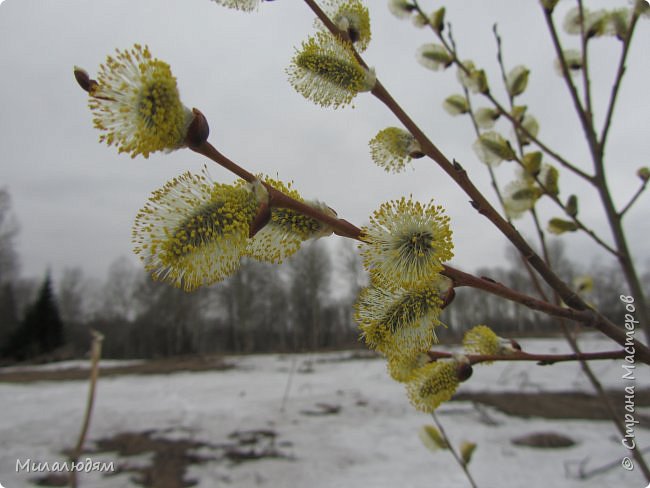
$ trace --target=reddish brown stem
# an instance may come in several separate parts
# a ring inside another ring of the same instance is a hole
[[[620,344],[624,346],[631,343],[635,350],[635,356],[641,361],[650,364],[650,349],[637,341],[630,341],[623,330],[617,327],[603,316],[596,313],[589,309],[579,310],[559,307],[518,292],[486,278],[479,278],[446,265],[442,273],[452,279],[455,287],[462,286],[474,287],[519,303],[529,308],[543,312],[553,316],[562,317],[594,327]],[[269,203],[271,207],[289,208],[326,224],[338,235],[361,241],[361,230],[346,220],[334,217],[286,195],[269,185],[265,184],[269,192]],[[206,141],[190,148],[194,151],[207,157],[248,182],[252,182],[256,180],[255,176],[228,158]],[[452,171],[464,171],[454,166]]]
[[[268,184],[264,183],[269,193],[269,206],[279,208],[287,208],[313,218],[331,227],[336,234],[345,237],[360,240],[361,230],[344,219],[339,219],[318,210],[279,191]],[[192,150],[210,159],[246,181],[250,183],[256,181],[257,177],[231,160],[221,153],[213,146],[209,142],[205,141],[197,146],[189,146]]]
[[[580,320],[593,326],[620,344],[625,345],[627,341],[633,343],[637,357],[650,365],[650,349],[637,341],[630,341],[623,330],[618,327],[597,311],[593,310],[565,283],[549,268],[541,257],[537,255],[524,238],[499,214],[468,177],[466,171],[455,160],[453,164],[447,158],[427,136],[394,99],[378,79],[371,93],[386,106],[418,141],[423,152],[443,169],[471,199],[471,204],[478,212],[486,217],[511,241],[521,254],[568,306],[578,311],[587,311],[592,316],[592,320]],[[327,17],[313,0],[305,0],[306,4],[312,9],[330,31],[334,35],[345,40],[345,35]],[[355,55],[363,66],[367,66],[359,55],[355,51]]]
[[[585,353],[553,354],[533,354],[520,351],[507,354],[496,355],[476,354],[470,354],[466,356],[471,364],[475,364],[488,361],[535,361],[542,365],[551,365],[560,362],[583,360],[588,361],[595,360],[622,359],[628,355],[625,350],[619,350],[615,351],[609,351]],[[453,357],[453,353],[440,351],[428,351],[429,357],[434,360]]]

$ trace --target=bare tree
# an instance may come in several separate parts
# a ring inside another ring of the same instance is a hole
[[[0,188],[0,284],[11,282],[17,279],[19,271],[19,262],[15,247],[14,240],[18,232],[19,228],[17,221],[11,211],[11,200],[9,192],[6,188]]]
[[[0,344],[4,344],[10,334],[17,326],[19,319],[19,310],[16,295],[15,283],[19,273],[19,261],[14,246],[14,239],[18,231],[18,225],[11,211],[11,200],[7,188],[0,188]]]
[[[316,349],[320,346],[322,336],[331,324],[323,323],[322,312],[329,293],[331,270],[331,265],[329,257],[322,244],[318,241],[313,241],[303,245],[302,249],[289,261],[289,272],[291,277],[290,294],[292,316],[293,338],[293,345],[296,350],[309,349]]]

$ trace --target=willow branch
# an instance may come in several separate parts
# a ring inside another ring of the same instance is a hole
[[[621,219],[624,215],[630,208],[635,202],[646,188],[648,184],[648,180],[644,180],[641,186],[633,196],[631,199],[618,214],[619,219]]]
[[[595,243],[617,258],[620,254],[615,248],[608,244],[591,229],[584,224],[576,215],[573,215],[567,211],[567,207],[559,198],[555,193],[551,192],[539,177],[539,175],[534,175],[535,183],[543,190],[544,194],[551,199],[578,228],[594,240]],[[515,158],[515,160],[520,167],[525,168],[522,158]]]
[[[549,268],[545,264],[525,240],[494,208],[469,178],[462,166],[456,162],[452,164],[428,138],[392,97],[378,80],[371,93],[389,108],[409,131],[419,142],[423,152],[441,167],[471,199],[471,203],[475,210],[492,222],[514,245],[533,267],[552,288],[557,290],[565,303],[578,310],[584,310],[588,308],[584,301],[579,297]]]
[[[545,18],[560,65],[563,78],[569,91],[572,101],[581,124],[588,141],[592,156],[595,156],[598,150],[598,143],[594,129],[586,110],[581,102],[576,88],[572,80],[559,37],[551,13],[547,9],[543,9]],[[586,76],[586,72],[582,75]]]
[[[488,93],[484,94],[491,102],[501,115],[505,117],[515,126],[517,130],[524,134],[528,140],[529,140],[537,146],[545,153],[557,161],[563,167],[592,184],[594,183],[594,177],[583,171],[563,157],[544,143],[536,136],[529,131],[526,127],[522,125],[520,120],[512,116],[489,91]]]
[[[472,488],[477,488],[477,486],[467,467],[467,463],[465,463],[461,457],[457,452],[444,428],[442,424],[436,416],[435,412],[431,412],[432,419],[433,419],[436,426],[442,437],[445,441],[448,449],[451,453],[457,463],[463,470]]]
[[[612,400],[606,393],[601,383],[588,362],[584,357],[579,357],[578,361],[583,372],[596,392],[616,428],[623,438],[625,435],[625,427],[622,419],[613,404]],[[568,325],[564,319],[560,318],[559,324],[565,337],[573,352],[577,354],[583,354],[576,339],[569,329]],[[545,235],[539,224],[539,222],[533,208],[533,215],[545,259],[548,265],[552,265],[546,242]],[[650,478],[650,471],[640,451],[635,449],[633,455],[637,462],[640,469],[649,480]],[[553,298],[555,304],[560,304],[559,298],[555,292]],[[547,297],[543,296],[544,300]]]
[[[617,69],[617,71],[612,89],[603,127],[600,138],[600,145],[601,151],[604,151],[605,146],[609,130],[611,125],[614,109],[624,73],[625,73],[625,65],[632,37],[639,17],[635,11],[632,16],[629,27],[623,40],[623,48]]]
[[[589,33],[585,31],[585,11],[582,0],[578,0],[578,7],[580,19],[580,30],[583,72],[584,99],[585,115],[589,126],[595,137],[594,122],[593,124],[594,117],[592,104],[588,58],[588,49]]]
[[[580,169],[540,140],[537,136],[533,134],[525,127],[521,123],[521,121],[516,118],[507,110],[501,104],[492,94],[489,90],[485,93],[482,93],[492,104],[499,112],[503,116],[508,119],[517,130],[525,135],[527,139],[536,145],[549,156],[556,160],[559,164],[580,177],[593,184],[595,178]],[[450,43],[437,31],[427,22],[443,45],[452,56],[452,62],[460,69],[464,72],[469,75],[470,71],[459,58],[455,45]],[[415,5],[418,12],[426,17],[426,14],[421,10],[416,1]]]
[[[581,322],[590,324],[623,346],[627,339],[626,333],[597,311],[591,310],[589,306],[554,273],[534,251],[526,241],[494,208],[479,190],[474,185],[461,165],[454,160],[453,164],[447,158],[427,136],[394,99],[378,79],[371,93],[388,108],[419,143],[423,153],[439,165],[471,199],[472,206],[482,215],[489,219],[513,244],[550,287],[558,293],[563,302],[580,314],[582,311]],[[313,0],[304,0],[305,2],[330,31],[334,35],[347,41],[347,34],[340,31]],[[650,364],[650,349],[637,341],[632,341],[635,345],[635,352],[637,357]],[[355,56],[364,67],[368,66],[355,50]]]
[[[615,351],[591,352],[578,352],[563,354],[536,354],[519,351],[514,351],[508,354],[491,355],[481,354],[473,354],[465,355],[471,364],[476,364],[484,362],[501,361],[534,361],[541,365],[550,365],[561,362],[576,361],[609,360],[625,358],[629,354],[624,350],[617,350]],[[453,357],[454,353],[439,351],[428,351],[427,353],[430,358],[435,361],[435,360]]]
[[[620,344],[625,346],[627,337],[623,331],[604,317],[587,308],[581,309],[559,307],[518,292],[487,278],[479,278],[446,265],[441,273],[453,280],[455,286],[469,286],[519,303],[531,309],[540,311],[553,316],[566,318],[570,320],[580,322],[596,328]],[[269,204],[273,206],[291,209],[320,221],[331,227],[337,235],[362,241],[362,230],[346,220],[334,217],[292,198],[269,185],[265,184],[269,192]],[[237,164],[222,154],[206,141],[190,148],[194,151],[203,155],[247,181],[251,182],[257,179],[254,175]],[[632,341],[636,356],[642,361],[650,364],[650,349],[637,341]]]
[[[339,219],[318,210],[283,193],[264,182],[264,184],[269,193],[269,205],[273,207],[290,209],[315,219],[331,227],[337,235],[360,240],[360,229],[343,219]],[[210,159],[241,178],[248,182],[258,181],[257,177],[228,158],[220,152],[208,142],[204,141],[200,145],[194,146],[190,146],[190,149]]]

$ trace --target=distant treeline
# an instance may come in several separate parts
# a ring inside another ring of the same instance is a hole
[[[151,280],[138,264],[123,257],[113,263],[104,282],[85,278],[80,268],[67,269],[56,279],[47,275],[40,282],[21,278],[13,240],[17,228],[8,217],[8,194],[0,188],[0,362],[83,357],[89,348],[91,328],[105,335],[103,355],[110,358],[154,358],[184,355],[204,355],[226,353],[289,352],[364,347],[352,315],[353,303],[367,279],[354,244],[342,240],[333,245],[320,241],[305,244],[299,252],[280,267],[245,259],[238,273],[221,283],[190,293]],[[539,335],[560,332],[559,324],[545,315],[535,313],[519,305],[473,289],[457,288],[455,299],[442,315],[446,328],[438,327],[437,332],[442,342],[457,341],[469,327],[486,323],[503,336]],[[596,285],[586,298],[617,323],[624,314],[618,296],[626,291],[623,278],[614,263],[598,263],[587,270]],[[545,295],[549,300],[554,299],[549,289],[533,282],[520,257],[514,252],[509,255],[508,266],[480,269],[475,274],[488,277],[533,296]],[[567,259],[560,241],[552,241],[550,258],[562,277],[570,283],[586,272]],[[650,273],[645,273],[644,284],[650,283]]]

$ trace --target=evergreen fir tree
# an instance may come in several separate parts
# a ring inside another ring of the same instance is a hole
[[[14,290],[11,283],[0,283],[0,344],[4,343],[16,328],[19,322],[16,307]]]
[[[25,315],[18,328],[9,339],[2,355],[18,360],[28,359],[51,352],[64,344],[64,326],[59,313],[52,287],[51,277],[48,272],[39,291],[37,299],[27,310]]]

